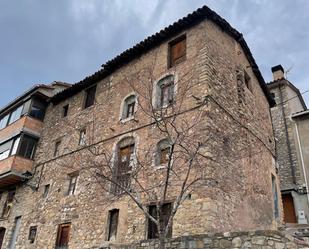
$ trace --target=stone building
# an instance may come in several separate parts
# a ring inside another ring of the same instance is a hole
[[[10,233],[14,225],[19,226],[20,222],[20,218],[14,215],[16,211],[14,205],[16,193],[21,185],[32,176],[35,150],[42,131],[45,112],[49,100],[52,96],[70,85],[60,82],[55,82],[49,85],[36,85],[14,100],[0,110],[0,177],[1,199],[1,212],[0,249],[2,245],[5,234]],[[11,246],[16,235],[12,234]],[[22,213],[27,212],[26,210],[21,210]]]
[[[279,65],[272,68],[274,80],[267,85],[277,104],[271,110],[272,117],[276,142],[276,150],[277,160],[279,167],[280,185],[281,189],[284,213],[284,222],[290,223],[308,224],[309,214],[309,210],[307,192],[307,177],[308,167],[304,162],[304,155],[305,147],[299,146],[306,141],[305,129],[304,125],[307,107],[298,89],[284,77],[284,71],[283,66]],[[302,135],[299,135],[299,128],[301,129]]]
[[[201,163],[194,165],[188,178],[201,177],[202,181],[184,195],[166,236],[174,237],[212,232],[241,231],[260,229],[276,229],[281,223],[281,210],[274,156],[274,140],[269,107],[274,104],[263,78],[243,37],[223,19],[207,7],[203,7],[125,51],[102,66],[99,71],[52,97],[45,115],[44,126],[35,156],[35,167],[32,173],[32,178],[17,190],[10,215],[6,221],[0,221],[0,226],[6,229],[4,237],[4,248],[100,248],[155,238],[159,235],[151,220],[145,213],[146,208],[153,218],[157,214],[164,224],[178,201],[178,191],[186,176],[179,165],[187,165],[191,158],[171,158],[171,138],[163,137],[164,131],[159,130],[157,125],[181,116],[181,122],[172,123],[178,128],[193,127],[178,133],[182,138],[185,131],[190,140],[183,139],[183,147],[189,150],[196,145],[203,153]],[[162,180],[168,169],[167,162],[174,162],[171,178],[160,214],[157,209],[157,203],[153,203],[152,198],[157,192],[143,192],[136,202],[129,196],[138,194],[135,189],[144,189]],[[111,185],[106,184],[103,173],[109,166],[113,172]],[[140,160],[147,162],[134,178],[134,165],[139,165]],[[121,195],[116,187],[128,187],[128,191]],[[101,168],[107,154],[111,155],[105,168]],[[166,116],[156,119],[163,111]],[[143,211],[137,204],[146,207]],[[135,180],[129,183],[127,178]]]

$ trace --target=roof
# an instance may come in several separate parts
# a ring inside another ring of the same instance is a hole
[[[69,87],[72,85],[68,83],[54,81],[54,82],[48,85],[46,84],[37,84],[33,86],[29,89],[24,92],[24,93],[20,95],[12,101],[0,109],[0,114],[2,117],[2,114],[8,110],[16,104],[24,99],[29,96],[34,94],[34,93],[38,92],[38,90],[43,88],[53,90],[55,87],[55,85],[60,85],[65,87]]]
[[[205,20],[211,20],[223,30],[237,41],[239,42],[262,89],[271,107],[275,105],[274,101],[271,97],[262,75],[242,34],[232,27],[228,22],[206,6],[204,6],[195,11],[158,32],[148,37],[131,48],[126,50],[114,58],[103,64],[100,70],[78,82],[71,87],[60,92],[50,99],[53,104],[57,104],[66,99],[76,94],[86,88],[94,84],[110,75],[124,65],[146,53],[150,50],[158,46],[172,37],[187,29],[196,25]]]
[[[295,91],[304,109],[307,109],[306,103],[305,102],[302,96],[302,95],[299,90],[296,86],[286,79],[284,78],[280,78],[282,79],[275,80],[268,83],[267,84],[268,88],[270,89],[278,87],[281,85],[288,85],[291,89]]]

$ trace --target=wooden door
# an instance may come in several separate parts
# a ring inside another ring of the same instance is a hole
[[[6,229],[4,228],[0,228],[0,249],[2,248],[2,246],[3,242]]]
[[[284,214],[284,222],[287,223],[297,223],[297,219],[296,218],[294,205],[293,198],[291,194],[283,194],[282,197],[283,206]]]
[[[63,224],[59,225],[58,232],[58,234],[56,244],[56,248],[63,249],[68,247],[70,231],[71,224],[69,223],[65,224]]]

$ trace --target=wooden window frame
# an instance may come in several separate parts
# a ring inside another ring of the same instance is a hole
[[[64,249],[64,247],[65,246],[68,248],[68,246],[70,239],[71,223],[69,222],[67,223],[65,223],[58,225],[58,228],[56,242],[56,249]],[[68,227],[69,229],[67,241],[67,245],[66,245],[62,246],[63,245],[58,245],[60,244],[61,236],[62,232],[64,227]]]
[[[92,85],[92,86],[84,90],[85,93],[83,104],[83,108],[86,109],[94,105],[95,104],[95,100],[97,88],[97,85]],[[91,89],[92,91],[94,88],[94,95],[92,101],[91,99],[91,104],[88,104],[88,100],[90,93]]]
[[[168,43],[168,68],[171,68],[181,63],[186,60],[187,52],[187,39],[186,34],[183,34]],[[176,62],[172,62],[172,47],[181,42],[184,41],[185,45],[185,51],[183,56],[178,59],[180,60]]]
[[[77,172],[70,173],[68,176],[69,176],[69,184],[67,193],[68,197],[70,195],[74,195],[76,191],[76,188],[79,175],[79,171],[75,171]]]

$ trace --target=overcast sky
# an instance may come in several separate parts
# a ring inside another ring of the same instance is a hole
[[[309,73],[308,69],[309,47],[309,0],[303,0],[177,0],[42,0],[20,0],[16,1],[0,0],[0,108],[36,83],[49,83],[55,80],[75,83],[98,70],[103,63],[152,34],[198,8],[206,4],[224,18],[235,28],[243,34],[259,66],[266,81],[272,80],[270,67],[281,63],[285,69],[289,69],[288,79],[296,85],[302,92],[309,89]],[[309,92],[303,95],[309,105]]]

